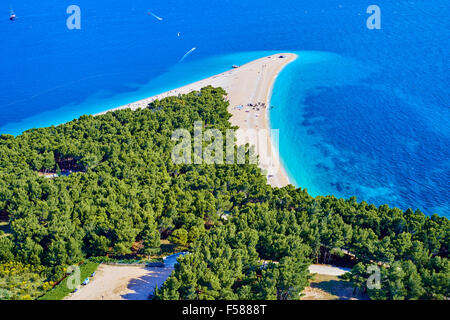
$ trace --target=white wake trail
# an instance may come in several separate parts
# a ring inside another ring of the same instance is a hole
[[[193,47],[195,48],[193,48],[186,53],[179,61],[178,63],[180,63],[184,61],[189,55],[197,49],[198,48]]]

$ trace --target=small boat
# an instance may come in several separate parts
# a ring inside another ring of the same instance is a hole
[[[11,14],[9,19],[12,21],[16,19],[16,15],[14,14],[15,13]]]
[[[241,66],[235,65],[233,65],[232,68],[235,69],[239,68]]]

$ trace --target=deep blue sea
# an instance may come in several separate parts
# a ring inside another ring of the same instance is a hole
[[[226,70],[233,64],[241,64],[277,51],[297,52],[300,57],[282,72],[276,82],[271,103],[274,107],[270,114],[272,128],[280,130],[280,148],[283,161],[293,182],[314,195],[356,196],[376,205],[387,204],[401,208],[418,208],[428,214],[436,213],[449,216],[450,147],[450,99],[449,95],[450,29],[448,0],[380,0],[374,1],[354,0],[171,0],[159,1],[139,0],[117,1],[95,0],[60,1],[10,0],[0,4],[0,132],[17,135],[30,128],[61,124],[85,114],[93,114],[187,84]],[[67,6],[77,4],[81,10],[81,30],[69,30],[66,26]],[[369,30],[366,25],[368,7],[373,4],[381,7],[381,30]],[[18,17],[14,22],[8,21],[11,8]],[[180,58],[193,48],[197,48],[181,62]]]

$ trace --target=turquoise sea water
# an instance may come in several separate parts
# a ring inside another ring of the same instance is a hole
[[[370,203],[381,204],[386,203],[404,208],[427,208],[428,212],[437,212],[447,215],[449,173],[448,168],[448,127],[445,123],[448,119],[448,110],[423,110],[416,97],[380,84],[374,86],[370,80],[380,72],[375,66],[368,66],[357,61],[334,54],[321,52],[297,52],[299,58],[282,72],[276,82],[271,102],[273,108],[270,115],[271,127],[280,130],[280,153],[292,183],[307,188],[311,195],[334,195],[347,198],[353,195]]]
[[[18,134],[30,128],[61,124],[85,114],[93,114],[184,85],[227,70],[234,64],[241,64],[275,52],[296,52],[300,57],[281,73],[276,83],[272,99],[271,126],[280,130],[280,145],[281,155],[293,182],[315,195],[333,194],[340,197],[355,196],[378,205],[385,203],[402,208],[419,208],[428,214],[437,213],[448,216],[450,169],[449,155],[450,130],[449,65],[450,12],[447,1],[378,0],[377,5],[382,9],[382,30],[370,30],[366,28],[367,7],[374,3],[357,0],[277,0],[217,1],[205,0],[165,1],[131,0],[124,2],[78,0],[82,16],[82,30],[67,30],[66,25],[66,9],[69,4],[59,1],[13,1],[0,7],[0,133]],[[14,22],[9,21],[10,5],[18,17]],[[180,59],[192,48],[197,48],[180,63]],[[160,22],[147,12],[163,18]]]
[[[145,83],[139,84],[134,84],[130,83],[126,84],[128,89],[121,92],[117,92],[105,90],[100,90],[89,96],[83,101],[70,103],[64,106],[53,109],[49,111],[40,112],[30,117],[22,117],[19,121],[6,123],[0,129],[0,133],[5,133],[17,135],[31,128],[38,127],[43,127],[61,124],[75,119],[84,114],[95,114],[153,96],[212,76],[227,71],[234,64],[241,65],[262,57],[275,53],[277,51],[256,51],[254,52],[242,52],[231,54],[213,56],[183,63],[178,63],[169,67],[161,74],[156,76]],[[77,84],[70,83],[64,88],[70,91],[72,86]]]

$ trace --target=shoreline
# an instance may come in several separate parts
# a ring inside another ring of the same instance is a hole
[[[261,58],[214,76],[148,98],[134,102],[96,114],[95,116],[118,110],[146,108],[151,102],[173,96],[197,91],[206,86],[221,87],[227,92],[226,98],[230,105],[228,110],[232,115],[230,122],[233,126],[237,126],[244,131],[257,129],[259,133],[263,132],[259,137],[263,136],[264,132],[267,136],[267,143],[261,142],[259,138],[257,144],[251,136],[247,136],[238,131],[236,136],[238,145],[249,143],[256,146],[262,144],[262,151],[257,147],[256,153],[259,157],[259,167],[266,171],[267,182],[272,186],[281,188],[291,184],[289,177],[283,165],[279,151],[275,149],[271,132],[269,111],[271,99],[275,82],[280,72],[290,63],[296,60],[298,56],[292,53],[280,53]]]

